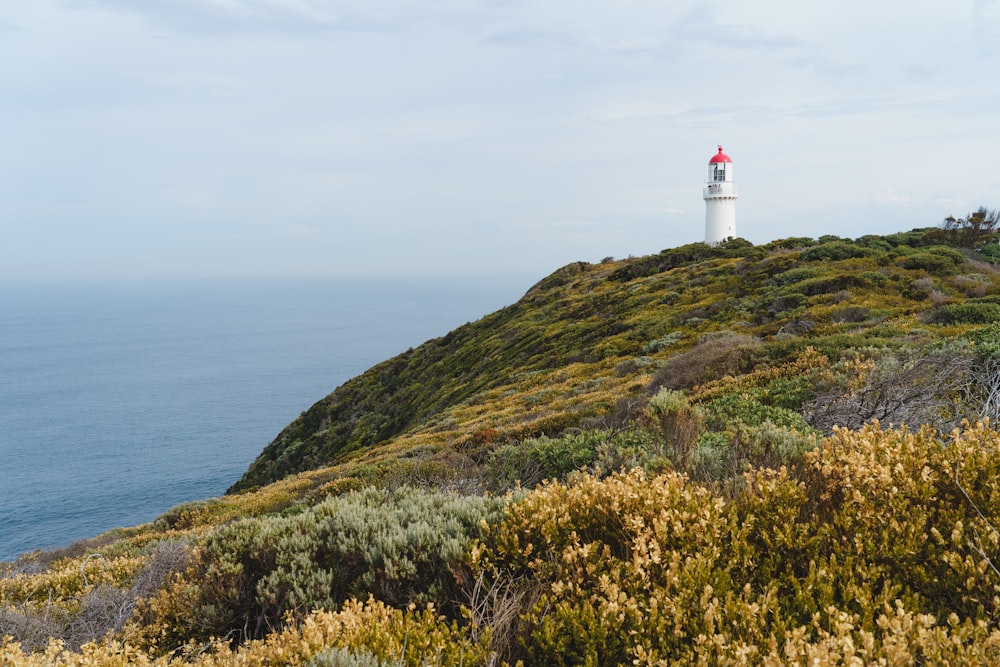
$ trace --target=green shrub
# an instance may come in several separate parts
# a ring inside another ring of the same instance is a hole
[[[452,610],[458,595],[456,587],[462,576],[464,554],[485,523],[497,518],[504,502],[481,497],[438,493],[403,487],[392,491],[370,488],[333,497],[295,516],[245,519],[219,528],[199,545],[184,576],[176,580],[146,609],[147,625],[168,629],[168,639],[181,644],[189,639],[228,635],[257,637],[281,625],[288,616],[299,618],[317,608],[335,608],[349,597],[367,599],[369,595],[394,606],[435,602],[442,610]]]
[[[928,318],[930,322],[944,324],[988,324],[1000,322],[1000,304],[985,302],[967,302],[939,306],[929,313]]]
[[[703,406],[706,416],[706,425],[710,430],[723,431],[735,424],[757,427],[769,422],[777,426],[794,429],[803,433],[816,433],[799,413],[789,409],[763,403],[750,393],[730,394],[711,401]]]
[[[800,462],[804,453],[811,450],[816,446],[818,439],[815,431],[811,429],[800,430],[776,425],[767,420],[759,427],[750,431],[747,440],[747,468],[775,468],[794,465]]]
[[[933,238],[934,233],[939,231],[937,228],[929,227],[917,228],[909,231],[889,235],[881,237],[894,248],[902,250],[935,244],[938,241],[928,240],[929,235]]]
[[[588,431],[578,434],[568,435],[558,438],[540,437],[497,448],[490,455],[487,463],[489,486],[496,491],[507,491],[519,483],[526,488],[531,488],[547,479],[562,480],[572,471],[588,466],[595,460],[599,446],[611,435],[601,431]]]
[[[704,431],[698,438],[695,445],[691,475],[693,479],[701,481],[711,480],[716,481],[724,479],[728,476],[729,472],[726,465],[726,455],[729,448],[729,440],[724,433],[713,431]]]
[[[404,667],[404,663],[400,660],[384,661],[364,650],[354,651],[343,648],[329,648],[322,651],[310,660],[305,667]]]
[[[788,377],[780,377],[767,384],[764,390],[764,395],[759,399],[763,403],[797,412],[807,403],[816,397],[816,386],[812,373]]]
[[[821,275],[815,278],[804,280],[788,288],[809,296],[834,293],[853,287],[865,286],[857,274],[849,273],[840,273],[832,275]]]
[[[881,237],[874,235],[866,235],[855,239],[855,244],[865,248],[869,248],[885,252],[890,252],[893,248],[892,244]]]
[[[967,334],[965,337],[973,343],[973,351],[977,358],[983,361],[995,361],[1000,360],[1000,323],[994,323],[990,326],[975,330]]]
[[[789,270],[774,276],[772,280],[779,285],[788,285],[816,277],[820,275],[820,270],[815,267],[806,266]]]
[[[788,237],[790,238],[781,239],[770,242],[762,247],[768,250],[787,249],[792,250],[810,247],[816,245],[817,241],[809,237]]]
[[[633,374],[642,369],[655,365],[655,360],[648,356],[642,356],[620,362],[615,365],[615,374],[620,377]]]
[[[853,258],[867,257],[877,255],[878,251],[874,249],[857,245],[852,242],[834,240],[802,250],[801,258],[805,261],[836,261]]]
[[[646,355],[652,354],[675,344],[683,338],[683,332],[672,332],[663,336],[644,345],[641,352]]]
[[[924,270],[934,275],[948,275],[954,272],[957,266],[965,261],[964,255],[960,252],[945,246],[929,246],[917,252],[903,256],[899,261],[903,268],[915,270]]]
[[[996,243],[989,243],[979,248],[979,252],[993,264],[1000,262],[1000,244]]]
[[[869,286],[882,286],[888,281],[888,277],[882,271],[865,271],[858,274],[858,277],[861,282]]]
[[[768,313],[772,316],[794,310],[806,304],[808,300],[806,296],[792,287],[784,290],[775,297],[768,309]]]
[[[655,437],[655,448],[671,461],[675,469],[686,471],[692,468],[695,443],[704,428],[704,416],[699,408],[690,404],[687,398],[682,392],[666,389],[662,389],[649,400],[646,408],[644,422]]]
[[[732,425],[725,433],[715,432],[705,432],[697,441],[694,466],[691,472],[692,478],[699,481],[715,483],[724,482],[728,488],[738,488],[743,474],[752,469],[777,469],[783,466],[792,466],[801,462],[803,454],[816,446],[817,438],[813,433],[805,433],[766,421],[759,426],[751,427]]]

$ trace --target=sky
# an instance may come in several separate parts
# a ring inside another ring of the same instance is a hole
[[[705,208],[701,196],[709,160],[721,144],[732,158],[737,189],[737,234],[757,244],[790,236],[883,234],[936,225],[946,217],[1000,204],[1000,0],[850,0],[791,3],[783,0],[87,0],[0,0],[0,280],[368,276],[545,275],[568,262],[643,255],[703,239]]]

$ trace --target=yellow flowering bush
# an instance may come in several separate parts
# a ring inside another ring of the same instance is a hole
[[[856,432],[839,431],[811,453],[796,470],[750,471],[738,496],[726,501],[676,473],[650,478],[638,470],[602,480],[584,475],[571,484],[547,484],[512,507],[475,555],[484,574],[533,578],[539,590],[521,615],[521,656],[527,665],[682,664],[748,664],[820,661],[901,664],[927,659],[1000,661],[1000,573],[1000,536],[994,527],[1000,524],[1000,435],[980,424],[943,440],[931,431],[884,430],[874,425]]]
[[[318,611],[308,616],[301,622],[263,640],[250,641],[234,649],[222,641],[187,644],[172,656],[155,657],[124,642],[89,643],[79,651],[69,651],[59,640],[53,640],[43,652],[25,651],[19,644],[0,640],[0,665],[15,667],[106,667],[131,665],[166,667],[285,667],[306,664],[329,648],[349,648],[382,661],[416,667],[427,665],[488,665],[487,634],[476,641],[470,640],[457,624],[447,621],[431,606],[421,609],[397,610],[371,599],[365,604],[352,599],[338,612]]]

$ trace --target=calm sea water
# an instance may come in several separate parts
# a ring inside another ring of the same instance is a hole
[[[531,282],[514,278],[490,280],[317,280],[111,283],[0,285],[0,562],[32,549],[58,546],[117,527],[146,522],[178,503],[221,495],[283,427],[314,402],[374,364],[515,301]]]

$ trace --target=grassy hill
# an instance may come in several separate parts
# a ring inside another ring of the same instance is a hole
[[[7,566],[0,588],[0,657],[2,664],[309,664],[313,665],[754,663],[1000,661],[1000,532],[1000,435],[988,425],[1000,409],[1000,272],[992,263],[1000,246],[964,221],[881,237],[786,239],[758,247],[739,239],[714,248],[698,243],[639,258],[568,265],[536,284],[519,302],[376,366],[313,405],[277,436],[226,496],[176,507],[150,524],[114,531],[61,550],[31,554]]]
[[[650,391],[649,383],[682,390],[765,367],[773,374],[789,364],[786,380],[762,387],[761,405],[802,412],[824,387],[791,374],[808,347],[834,365],[862,349],[901,350],[909,358],[973,325],[993,322],[1000,310],[1000,296],[992,294],[995,275],[991,265],[939,242],[938,230],[927,229],[891,236],[858,239],[787,239],[757,248],[740,239],[715,248],[694,244],[639,259],[568,265],[534,286],[519,302],[378,365],[312,406],[277,436],[230,491],[238,491],[276,481],[286,475],[370,456],[372,448],[392,442],[394,454],[405,448],[454,452],[456,444],[476,439],[506,442],[627,420]],[[962,410],[956,409],[947,422],[959,423]],[[714,395],[728,394],[718,386]]]

